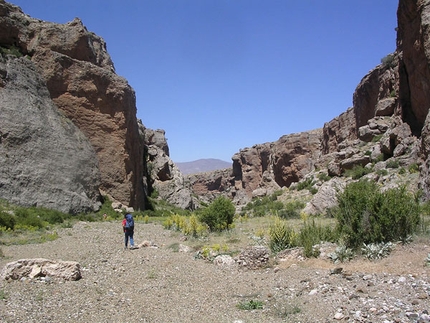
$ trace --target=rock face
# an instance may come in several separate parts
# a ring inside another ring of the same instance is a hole
[[[417,136],[421,136],[421,157],[423,161],[421,168],[421,187],[427,199],[430,199],[430,161],[429,157],[430,147],[430,120],[428,114],[430,106],[430,69],[429,65],[430,61],[430,9],[428,0],[418,1],[413,1],[399,0],[398,19],[397,50],[400,54],[399,67],[399,96],[403,118],[410,126],[412,133]]]
[[[147,151],[147,163],[150,181],[148,184],[150,191],[154,190],[158,193],[158,197],[169,202],[171,204],[184,209],[194,209],[194,202],[189,188],[182,174],[170,158],[164,130],[157,130],[145,129],[142,125],[142,131],[144,134]]]
[[[311,200],[305,209],[309,213],[320,212],[335,204],[335,193],[349,181],[341,176],[347,171],[359,166],[376,171],[385,171],[389,163],[399,163],[401,167],[420,166],[419,188],[423,190],[426,199],[430,199],[430,120],[428,114],[430,106],[430,0],[399,0],[397,46],[396,51],[382,59],[382,63],[365,75],[357,87],[353,95],[353,107],[325,124],[320,134],[309,132],[284,137],[276,142],[253,146],[242,150],[233,157],[233,170],[234,182],[231,189],[223,187],[223,191],[230,191],[239,203],[248,201],[250,197],[268,194],[277,187],[288,187],[292,184],[304,180],[311,180],[315,182],[313,187],[319,191]],[[387,175],[374,174],[367,176],[372,180],[378,181],[385,187],[396,185],[396,176],[388,171]],[[323,185],[316,177],[322,173],[336,178]],[[412,173],[407,182],[418,189],[417,180]],[[200,177],[199,183],[206,182]]]
[[[82,212],[87,212],[98,208],[100,176],[97,157],[93,148],[83,133],[55,107],[51,100],[45,83],[35,65],[26,58],[11,57],[7,59],[0,59],[0,72],[1,76],[0,97],[1,106],[0,115],[0,192],[0,197],[16,204],[28,206],[41,206],[75,214]]]
[[[220,194],[232,198],[237,205],[243,205],[250,201],[252,197],[270,194],[282,187],[287,187],[303,178],[308,173],[314,169],[314,163],[320,154],[322,132],[321,128],[316,130],[283,136],[276,142],[257,145],[243,149],[232,157],[234,169],[197,174],[188,177],[194,194],[202,196],[210,201]]]
[[[100,170],[100,191],[123,204],[143,209],[145,198],[143,182],[144,172],[143,158],[144,143],[139,134],[136,116],[135,95],[133,90],[124,79],[115,74],[113,64],[106,50],[105,42],[99,37],[87,30],[78,18],[64,25],[46,22],[26,16],[19,8],[0,0],[0,43],[3,48],[16,48],[36,65],[46,82],[50,97],[63,114],[77,126],[89,140],[97,155],[89,165],[97,163]]]

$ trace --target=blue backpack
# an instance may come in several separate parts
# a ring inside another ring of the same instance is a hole
[[[133,228],[134,226],[134,220],[132,215],[130,214],[126,214],[126,223],[125,227],[126,229]]]

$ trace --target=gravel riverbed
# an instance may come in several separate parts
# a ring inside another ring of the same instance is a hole
[[[425,261],[430,250],[424,240],[404,246],[398,245],[388,258],[371,262],[362,258],[336,265],[325,259],[286,259],[264,269],[251,270],[235,265],[217,266],[210,262],[195,258],[195,252],[180,252],[171,247],[180,244],[187,245],[180,235],[155,224],[137,224],[135,239],[137,245],[145,240],[153,242],[157,247],[144,247],[133,250],[124,250],[122,232],[118,223],[108,222],[89,223],[79,222],[73,228],[61,229],[57,240],[40,244],[1,246],[5,257],[0,258],[1,269],[9,262],[26,258],[45,258],[55,260],[77,261],[81,264],[82,278],[77,281],[65,281],[58,279],[25,279],[0,282],[0,322],[131,322],[208,322],[243,323],[276,322],[430,322],[430,267],[425,266]],[[253,304],[263,304],[261,309],[247,310],[238,308],[238,304]]]

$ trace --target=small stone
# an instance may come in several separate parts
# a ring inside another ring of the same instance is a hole
[[[398,281],[399,283],[403,283],[406,282],[406,277],[402,277],[404,276],[400,277],[399,277]]]
[[[314,295],[318,293],[318,290],[316,289],[314,289],[310,291],[309,294],[310,295]]]
[[[344,318],[344,314],[343,314],[339,312],[338,312],[334,315],[334,319],[338,320],[342,320]]]
[[[420,317],[420,321],[423,322],[430,322],[430,315],[426,314],[421,314]]]

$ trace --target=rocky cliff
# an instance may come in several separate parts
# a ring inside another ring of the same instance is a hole
[[[5,58],[3,55],[0,59],[0,100],[1,104],[0,115],[0,197],[13,203],[29,206],[42,206],[56,209],[70,213],[78,213],[93,210],[98,208],[100,176],[96,154],[92,146],[83,133],[68,119],[58,111],[50,98],[46,85],[35,65],[26,58]]]
[[[139,131],[136,116],[135,93],[126,80],[116,75],[113,64],[106,50],[106,45],[103,39],[88,31],[78,18],[67,24],[57,24],[34,19],[24,14],[19,8],[0,0],[0,45],[4,52],[14,52],[25,56],[35,72],[40,74],[44,82],[40,95],[48,94],[52,104],[60,110],[64,120],[70,120],[90,142],[93,150],[96,154],[89,163],[75,162],[80,168],[98,166],[100,180],[94,182],[100,192],[125,205],[143,209],[145,198],[143,182],[144,172],[144,143]],[[25,171],[24,163],[26,157],[21,150],[15,150],[16,160]],[[9,117],[2,102],[2,119]],[[21,83],[23,96],[27,95],[25,85]],[[14,114],[26,112],[16,107]],[[28,135],[27,139],[31,142],[35,139],[33,135]],[[6,140],[2,140],[3,149],[8,143]],[[39,104],[42,109],[49,100]],[[3,96],[9,95],[3,86]],[[9,129],[1,129],[2,133],[9,132]],[[9,64],[11,68],[19,63]],[[29,181],[36,180],[29,175]],[[27,194],[33,194],[29,187]],[[45,128],[43,124],[39,123],[39,127]],[[56,167],[56,161],[50,167]],[[93,196],[95,192],[91,191],[89,195]],[[50,160],[55,158],[51,153]],[[3,162],[1,168],[6,167]],[[13,61],[12,57],[7,61]],[[57,133],[52,136],[61,135]]]
[[[277,141],[242,149],[232,157],[233,165],[231,169],[184,177],[170,158],[163,130],[146,129],[136,117],[135,94],[125,79],[117,76],[103,39],[88,31],[78,18],[64,25],[46,22],[26,16],[19,8],[0,0],[0,95],[2,103],[0,125],[0,161],[2,169],[0,188],[1,197],[25,205],[42,205],[72,212],[97,208],[101,194],[125,205],[140,209],[145,209],[146,196],[155,190],[160,197],[180,207],[192,209],[210,201],[220,194],[230,197],[238,206],[247,203],[252,197],[266,195],[280,188],[293,190],[299,182],[310,181],[317,193],[308,198],[307,212],[320,212],[331,205],[337,190],[351,180],[342,175],[358,165],[371,171],[367,177],[386,187],[405,183],[413,189],[421,188],[426,199],[430,199],[430,130],[428,113],[430,104],[429,0],[400,0],[398,9],[397,50],[383,58],[382,63],[365,75],[353,93],[353,106],[318,129],[284,136]],[[395,164],[404,169],[415,166],[420,172],[407,177],[388,166]]]
[[[336,192],[352,179],[341,176],[358,165],[369,170],[368,178],[381,183],[385,187],[405,185],[414,190],[423,189],[426,199],[430,199],[430,185],[429,174],[430,130],[428,113],[430,105],[430,28],[430,0],[400,0],[398,10],[397,50],[383,58],[380,64],[363,77],[353,95],[353,106],[337,117],[323,125],[323,129],[285,136],[277,141],[243,149],[233,156],[233,173],[230,187],[222,187],[218,194],[228,195],[236,199],[237,204],[245,203],[255,196],[268,194],[272,191],[284,187],[295,188],[295,183],[309,179],[318,193],[310,197],[306,209],[310,213],[321,212],[334,203]],[[212,175],[201,174],[198,178],[190,178],[193,188],[199,183],[197,192],[203,192],[202,183],[213,187],[213,182],[202,178],[212,179]],[[419,177],[413,174],[406,176],[397,172],[389,165],[395,165],[401,169],[419,167]],[[322,174],[328,175],[332,178],[326,183],[317,178]],[[229,183],[229,174],[224,182]],[[211,195],[218,195],[213,190]]]

